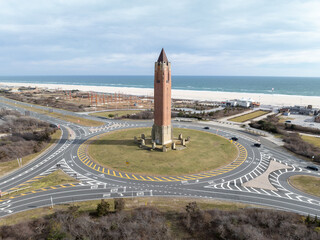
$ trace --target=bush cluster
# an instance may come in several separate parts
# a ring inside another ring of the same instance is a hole
[[[0,239],[8,239],[12,240],[17,239],[21,240],[34,239],[40,240],[49,239],[66,239],[70,240],[87,239],[97,240],[108,239],[112,240],[121,239],[125,240],[128,239],[132,240],[141,239],[172,239],[170,235],[169,230],[164,217],[156,208],[142,207],[135,209],[131,212],[120,211],[107,214],[99,217],[91,216],[87,213],[80,213],[77,207],[73,207],[66,211],[59,211],[50,216],[49,216],[28,222],[21,223],[13,226],[2,226],[0,229]]]
[[[42,95],[41,96],[37,96],[29,93],[22,93],[18,94],[14,93],[7,93],[6,92],[5,97],[22,102],[23,102],[45,106],[62,109],[74,112],[80,112],[85,111],[86,106],[82,105],[78,105],[65,101],[62,99],[56,99],[55,97]]]
[[[279,118],[275,115],[268,115],[265,119],[258,121],[252,121],[250,124],[251,127],[267,131],[272,133],[276,133],[281,134],[284,142],[285,142],[284,147],[289,150],[297,154],[301,155],[305,157],[310,158],[314,157],[314,161],[320,163],[320,148],[316,147],[309,143],[304,141],[298,133],[299,132],[303,133],[320,134],[320,130],[319,129],[304,127],[292,124],[284,123],[279,123]]]
[[[305,224],[302,217],[297,214],[273,210],[257,209],[245,209],[234,211],[211,210],[207,211],[203,211],[198,208],[196,203],[189,203],[186,208],[186,212],[183,217],[183,225],[195,239],[203,239],[240,240],[251,239],[267,240],[271,239],[280,240],[302,239],[306,240],[311,239],[319,239],[320,235],[316,230],[313,225]]]
[[[71,206],[68,210],[58,211],[51,215],[27,222],[20,223],[12,226],[4,226],[0,227],[0,239],[8,239],[12,240],[19,239],[53,239],[66,239],[70,240],[87,239],[92,239],[96,240],[105,239],[130,239],[134,240],[139,239],[181,239],[176,236],[177,233],[187,238],[184,239],[202,239],[208,240],[212,239],[225,240],[250,240],[254,239],[265,240],[273,239],[278,240],[288,240],[295,239],[300,240],[319,239],[320,235],[319,231],[320,221],[316,218],[304,217],[297,214],[273,210],[259,209],[245,209],[229,211],[213,209],[214,210],[201,210],[198,206],[196,202],[192,202],[187,205],[184,212],[178,212],[174,211],[166,212],[161,212],[157,209],[153,207],[141,207],[128,211],[110,211],[110,205],[107,206],[105,201],[101,201],[97,207],[97,211],[93,213],[83,212],[76,206]],[[101,209],[107,210],[101,216],[99,213]]]
[[[125,115],[126,118],[135,119],[152,119],[154,118],[154,114],[153,111],[144,111],[134,114],[130,115],[129,113],[126,117]]]
[[[54,125],[44,122],[38,120],[30,117],[23,116],[16,111],[11,111],[2,109],[0,112],[0,118],[4,120],[4,123],[0,127],[0,133],[7,134],[0,139],[0,162],[4,162],[21,158],[27,155],[38,152],[48,143],[51,139],[50,135],[56,131],[56,127]]]

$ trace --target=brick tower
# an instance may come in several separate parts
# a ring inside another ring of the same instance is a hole
[[[161,145],[167,144],[172,142],[171,112],[171,64],[168,60],[164,50],[163,48],[155,65],[154,84],[154,124],[152,128],[152,140]]]

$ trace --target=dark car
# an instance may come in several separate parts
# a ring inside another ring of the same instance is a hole
[[[318,171],[318,167],[314,166],[307,166],[307,169],[315,171]]]
[[[291,123],[291,120],[287,120],[284,122],[288,123]]]
[[[254,143],[254,146],[257,147],[261,147],[261,143]]]
[[[210,127],[204,127],[204,129],[210,129]]]
[[[236,137],[232,137],[231,140],[236,141],[238,141],[238,138]]]

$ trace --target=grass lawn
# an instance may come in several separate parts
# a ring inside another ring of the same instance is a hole
[[[238,122],[245,122],[252,119],[262,116],[269,113],[268,111],[256,110],[258,111],[256,111],[249,113],[233,118],[228,119],[229,121]]]
[[[60,139],[61,135],[61,130],[57,130],[54,134],[51,135],[51,139],[50,141],[45,148],[40,151],[40,152],[28,155],[22,158],[23,164],[24,165],[28,164],[30,162],[36,158],[38,156],[45,151],[56,142]],[[0,177],[1,177],[19,168],[19,167],[17,162],[15,158],[14,160],[7,162],[0,163]]]
[[[139,148],[133,141],[134,136],[140,136],[143,132],[147,138],[151,138],[151,128],[136,128],[138,129],[123,130],[105,134],[96,139],[91,142],[88,149],[90,157],[101,165],[115,170],[139,174],[158,175],[162,175],[166,176],[173,175],[192,174],[214,169],[226,165],[235,160],[238,154],[237,148],[226,139],[210,133],[187,129],[174,129],[173,134],[176,139],[181,132],[185,138],[190,135],[191,141],[184,150],[172,150],[167,152],[151,151]]]
[[[289,181],[292,186],[298,189],[303,192],[320,197],[320,178],[318,177],[302,175],[298,176],[293,176],[289,178]]]
[[[22,105],[24,104],[15,104],[11,102],[4,102],[13,106],[24,108],[26,110],[28,110],[42,114],[43,114],[57,118],[74,123],[84,126],[92,126],[92,127],[97,126],[101,126],[105,123],[98,121],[92,120],[74,116],[70,115],[63,114],[55,112],[49,113],[49,111],[33,107]]]
[[[56,171],[37,181],[31,183],[26,186],[21,187],[22,191],[17,191],[7,195],[4,196],[0,199],[4,199],[10,196],[18,195],[19,194],[29,192],[35,190],[36,190],[47,187],[70,183],[75,183],[80,182],[66,174],[61,170],[56,170]]]
[[[311,136],[301,135],[301,138],[305,141],[315,146],[316,147],[320,148],[320,137],[315,137]]]
[[[135,199],[127,198],[125,200],[126,205],[125,210],[131,210],[140,206],[145,206],[145,205],[157,207],[161,211],[168,213],[166,217],[170,218],[170,212],[175,211],[181,212],[185,210],[185,206],[190,202],[196,201],[199,207],[204,210],[214,209],[227,210],[235,210],[249,207],[251,208],[257,206],[246,204],[225,201],[209,200],[200,199],[184,198],[161,198],[155,197],[151,198],[147,197],[141,198],[133,198]],[[27,221],[51,214],[58,210],[65,210],[74,203],[69,204],[65,204],[55,205],[53,209],[48,208],[50,207],[39,208],[31,210],[24,212],[17,213],[0,219],[0,225],[13,225],[18,223]],[[100,200],[93,200],[91,201],[77,202],[73,205],[79,206],[81,212],[94,212]],[[114,199],[109,199],[105,201],[108,201],[112,210],[114,207]]]
[[[101,112],[91,113],[90,115],[103,117],[107,118],[111,118],[108,116],[111,114],[115,116],[117,115],[119,117],[125,116],[129,114],[129,115],[134,114],[140,113],[143,110],[120,110],[118,111],[109,111]]]

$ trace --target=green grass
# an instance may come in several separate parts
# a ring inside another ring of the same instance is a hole
[[[129,114],[130,115],[139,113],[143,110],[121,110],[117,111],[109,111],[101,112],[91,113],[90,115],[103,117],[107,118],[111,118],[108,116],[111,114],[115,116],[117,115],[119,117],[125,116]]]
[[[262,116],[269,113],[268,111],[256,110],[258,111],[256,111],[242,115],[234,118],[228,119],[229,121],[238,122],[245,122],[252,119]]]
[[[289,181],[292,186],[298,189],[303,192],[320,197],[320,178],[318,177],[301,175],[299,176],[293,176],[289,178]]]
[[[22,158],[23,160],[23,165],[25,165],[32,161],[33,160],[38,156],[45,151],[50,147],[56,142],[60,139],[62,132],[61,134],[61,130],[57,130],[54,134],[51,135],[51,139],[47,146],[39,152],[32,154],[26,156]],[[19,166],[15,158],[14,160],[7,162],[0,163],[0,177],[1,177],[19,168]]]
[[[315,146],[316,147],[320,148],[320,137],[315,137],[303,135],[301,135],[301,138],[305,141]]]
[[[239,203],[225,201],[209,200],[200,199],[184,198],[174,198],[145,197],[141,198],[126,198],[125,201],[126,205],[125,210],[129,211],[140,206],[152,206],[156,207],[161,211],[167,213],[166,216],[170,218],[169,214],[173,211],[181,212],[185,211],[185,206],[190,202],[196,201],[199,207],[204,210],[214,209],[227,210],[234,210],[241,209],[249,207],[256,207],[255,205],[251,205]],[[14,214],[0,219],[0,226],[5,225],[13,225],[19,223],[24,222],[46,216],[51,214],[58,210],[67,210],[69,206],[74,205],[70,203],[71,204],[65,204],[55,205],[53,209],[47,207],[34,209],[27,211]],[[94,212],[100,200],[94,200],[90,201],[77,202],[73,204],[80,207],[80,212]],[[114,207],[114,202],[111,198],[105,201],[108,201],[112,210]]]
[[[121,171],[139,174],[158,175],[177,175],[197,173],[217,168],[226,165],[235,160],[237,156],[238,152],[237,148],[226,139],[216,135],[200,131],[185,129],[174,129],[173,133],[174,137],[178,137],[179,133],[182,133],[184,137],[191,136],[191,141],[184,150],[172,150],[167,152],[151,151],[139,148],[133,141],[134,136],[139,136],[144,132],[150,139],[151,128],[140,128],[136,129],[124,130],[106,134],[91,142],[88,149],[90,157],[95,161],[101,165],[113,169]]]

